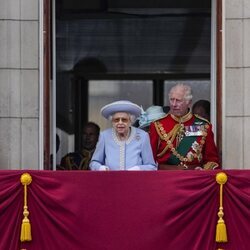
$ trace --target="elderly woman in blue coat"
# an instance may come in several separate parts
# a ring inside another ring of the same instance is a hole
[[[129,101],[116,101],[105,106],[100,110],[103,117],[111,121],[112,127],[101,132],[99,138],[96,148],[91,160],[90,165],[91,170],[101,170],[105,171],[112,170],[156,170],[156,164],[154,160],[151,147],[148,133],[147,133],[141,129],[134,127],[132,125],[141,112],[141,108],[137,105]]]

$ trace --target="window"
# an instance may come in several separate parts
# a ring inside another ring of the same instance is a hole
[[[180,80],[189,82],[193,86],[194,94],[194,101],[201,99],[210,99],[215,110],[216,104],[215,77],[214,79],[211,64],[214,60],[211,55],[215,56],[211,37],[213,28],[212,21],[212,6],[216,1],[142,1],[107,1],[55,0],[56,12],[55,18],[56,22],[56,90],[57,110],[56,125],[58,133],[63,136],[58,159],[65,153],[79,149],[79,135],[81,126],[84,121],[91,120],[97,122],[103,128],[109,126],[99,114],[100,108],[107,103],[120,99],[128,99],[144,106],[145,109],[152,104],[159,105],[168,105],[166,93],[172,84]]]

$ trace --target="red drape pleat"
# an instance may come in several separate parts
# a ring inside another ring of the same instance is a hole
[[[199,250],[214,250],[220,248],[227,250],[249,250],[250,238],[250,171],[244,170],[232,170],[224,171],[228,176],[228,180],[224,187],[223,205],[225,214],[224,219],[227,227],[228,243],[221,244],[215,242],[215,231],[218,218],[217,214],[219,207],[219,186],[215,180],[216,171],[159,171],[119,172],[63,171],[0,171],[0,223],[1,227],[0,236],[0,250],[18,250],[22,249],[33,250],[58,250],[62,249],[79,250]],[[32,242],[20,243],[20,233],[23,214],[23,187],[20,181],[21,173],[28,172],[32,177],[32,182],[28,187],[28,205],[29,215],[32,231]]]

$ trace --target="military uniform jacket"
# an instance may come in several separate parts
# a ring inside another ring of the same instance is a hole
[[[189,112],[189,113],[182,117],[176,117],[172,114],[168,114],[162,118],[150,124],[150,140],[154,157],[159,164],[163,164],[178,165],[183,163],[187,166],[195,165],[207,169],[214,169],[219,167],[219,160],[218,151],[214,141],[214,136],[212,130],[212,125],[206,120]]]
[[[59,166],[57,166],[57,170],[89,170],[89,163],[91,159],[92,155],[92,154],[94,150],[90,151],[85,149],[82,149],[81,152],[72,152],[63,157]]]

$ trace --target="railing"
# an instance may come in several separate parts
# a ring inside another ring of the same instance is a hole
[[[198,250],[213,250],[217,249],[234,250],[249,250],[250,236],[250,171],[244,170],[234,170],[222,171],[228,176],[223,188],[216,180],[217,171],[148,171],[120,172],[66,171],[13,171],[0,171],[0,220],[1,224],[0,243],[0,250],[18,250],[22,249],[31,250],[58,250],[62,249],[79,250]],[[219,218],[218,214],[223,203],[223,229],[227,235],[227,239],[216,242]],[[28,173],[31,178],[30,182],[26,177],[20,180],[24,173]],[[220,190],[223,194],[220,201]]]

